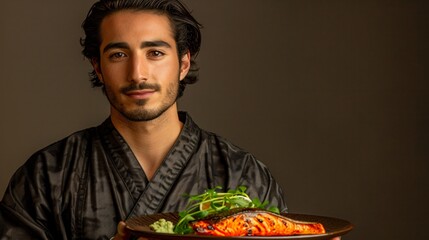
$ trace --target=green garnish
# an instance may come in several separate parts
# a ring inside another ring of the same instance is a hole
[[[174,226],[172,222],[166,220],[162,218],[148,226],[152,229],[152,230],[156,232],[167,233],[174,233]]]
[[[258,198],[251,199],[246,193],[247,188],[245,186],[241,186],[234,190],[230,190],[227,192],[217,192],[218,189],[223,189],[218,186],[214,188],[207,190],[202,194],[189,196],[189,202],[185,210],[179,213],[179,220],[174,229],[174,233],[185,234],[192,233],[193,229],[189,226],[189,222],[206,217],[207,216],[214,213],[218,213],[236,208],[256,208],[265,209],[272,212],[279,213],[279,209],[276,207],[272,207],[266,208],[268,201],[261,202]]]

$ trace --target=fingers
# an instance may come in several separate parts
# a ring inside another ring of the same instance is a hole
[[[127,240],[129,237],[127,233],[125,228],[126,226],[125,222],[122,221],[118,223],[117,227],[117,231],[116,235],[110,240]]]

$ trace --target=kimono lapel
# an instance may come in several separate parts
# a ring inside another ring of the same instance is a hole
[[[147,186],[148,180],[145,175],[144,172],[130,148],[123,138],[119,133],[114,127],[109,118],[103,125],[103,129],[104,133],[101,134],[102,141],[105,149],[108,153],[106,154],[110,160],[113,168],[119,176],[132,198],[134,202],[138,200],[140,196],[143,191]],[[113,177],[111,180],[115,181]],[[122,201],[119,198],[118,201]],[[124,197],[128,196],[121,196]]]
[[[150,182],[146,186],[139,199],[127,217],[151,214],[156,213],[162,207],[164,200],[186,166],[196,147],[199,141],[200,135],[200,130],[193,122],[187,114],[183,113],[179,113],[180,120],[185,123],[181,133],[179,137],[159,168]]]

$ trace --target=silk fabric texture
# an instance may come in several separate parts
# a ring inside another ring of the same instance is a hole
[[[131,217],[162,212],[177,212],[184,209],[188,201],[183,194],[198,194],[220,185],[224,191],[246,185],[247,192],[252,198],[256,197],[263,201],[268,200],[271,205],[278,206],[281,211],[286,211],[282,190],[273,178],[266,166],[252,155],[213,133],[203,130],[196,125],[187,113],[179,111],[179,116],[184,126],[178,139],[151,180],[149,181],[130,148],[111,122],[109,118],[98,126],[77,132],[37,152],[13,175],[0,205],[0,235],[2,239],[108,239],[115,234],[118,222]]]

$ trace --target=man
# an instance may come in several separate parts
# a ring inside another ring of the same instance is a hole
[[[198,23],[180,2],[173,0],[101,0],[94,4],[83,24],[86,36],[82,41],[83,53],[93,65],[92,81],[94,86],[101,86],[110,103],[110,117],[99,126],[77,132],[35,153],[12,177],[0,206],[0,239],[108,239],[116,234],[117,239],[126,238],[123,221],[130,217],[161,212],[181,211],[188,201],[182,194],[196,194],[219,185],[225,190],[237,188],[242,185],[247,186],[249,195],[279,207],[281,211],[286,211],[282,191],[265,166],[251,155],[215,134],[200,129],[187,113],[178,112],[176,101],[182,94],[186,85],[196,82],[197,69],[194,60],[200,46],[200,31]]]

